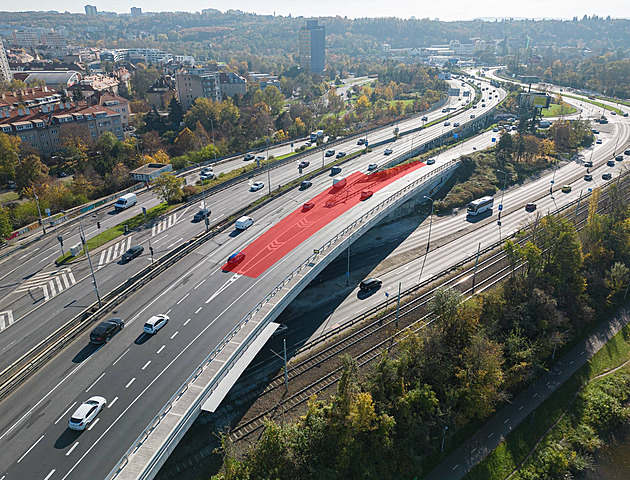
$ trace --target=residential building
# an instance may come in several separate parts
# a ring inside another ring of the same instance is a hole
[[[131,16],[134,17],[138,17],[142,16],[142,9],[138,7],[131,7]]]
[[[6,113],[13,109],[21,107],[33,108],[60,103],[61,101],[61,94],[54,89],[45,86],[41,87],[27,88],[23,90],[11,92],[7,92],[0,94],[0,109]]]
[[[88,16],[96,16],[98,12],[97,13],[97,8],[96,6],[88,5],[84,5],[85,13]]]
[[[173,60],[173,55],[162,51],[158,49],[141,48],[105,50],[100,53],[100,60],[103,61],[115,62],[124,61],[143,61],[147,63],[166,63]]]
[[[201,97],[208,98],[214,101],[220,101],[226,97],[232,97],[237,94],[244,95],[247,91],[247,84],[244,78],[232,72],[227,73],[221,72],[209,71],[206,69],[192,69],[186,72],[176,74],[176,86],[178,99],[184,110],[187,110],[194,102],[197,98]]]
[[[97,92],[103,92],[108,91],[117,95],[120,82],[114,75],[96,74],[84,77],[79,81],[79,86],[84,96],[89,98]]]
[[[38,150],[45,155],[49,155],[62,148],[64,135],[70,134],[79,135],[87,141],[96,141],[104,132],[110,132],[122,141],[124,137],[120,114],[109,108],[100,105],[94,106],[77,105],[67,102],[54,105],[44,105],[38,108],[23,108],[13,109],[8,112],[0,109],[0,131],[6,134],[18,136],[23,142]]]
[[[129,100],[110,92],[98,92],[92,97],[98,99],[98,104],[114,111],[120,114],[122,127],[127,127],[129,124],[131,119],[130,114]]]
[[[2,40],[0,37],[0,81],[10,83],[13,78],[12,74],[10,70],[8,59],[4,45]]]
[[[36,31],[28,29],[29,30],[14,30],[12,33],[13,40],[13,44],[19,47],[33,49],[40,44],[40,39],[38,34]]]
[[[67,49],[68,43],[66,36],[52,29],[51,30],[42,34],[40,38],[41,42],[44,46],[51,47],[57,49]]]
[[[318,25],[318,20],[307,20],[306,26],[301,27],[299,33],[298,48],[298,52],[300,67],[310,72],[315,72],[319,73],[324,71],[325,67],[325,27]]]
[[[383,43],[385,44],[381,44],[381,52],[384,53],[390,53],[392,49],[390,44]]]
[[[257,82],[261,90],[263,90],[269,86],[274,86],[280,89],[280,82],[278,76],[256,72],[248,72],[248,76],[253,82]]]
[[[151,108],[155,108],[157,110],[166,110],[170,101],[176,94],[173,79],[169,76],[162,76],[147,90],[147,100]]]

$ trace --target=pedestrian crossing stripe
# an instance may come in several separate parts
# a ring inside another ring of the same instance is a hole
[[[34,288],[42,288],[45,302],[46,301],[63,291],[68,289],[76,283],[76,280],[70,268],[66,268],[59,271],[40,272],[19,286],[15,291],[18,292],[29,292]],[[3,321],[0,318],[0,323]],[[0,312],[1,314],[6,312]]]
[[[12,324],[14,323],[14,319],[13,317],[12,310],[7,310],[9,311],[4,311],[0,312],[0,331],[1,331],[7,328]]]
[[[176,214],[172,214],[166,218],[156,223],[152,228],[152,236],[155,236],[161,233],[167,229],[173,226],[177,222],[177,218]]]
[[[100,268],[113,261],[115,261],[126,251],[131,247],[132,235],[103,250],[100,255],[98,266]]]

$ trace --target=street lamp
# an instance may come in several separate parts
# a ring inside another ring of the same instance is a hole
[[[39,221],[42,226],[43,233],[44,235],[46,234],[46,230],[43,221],[41,214],[40,206],[38,201],[38,197],[35,191],[34,184],[30,184],[32,185],[33,192],[37,207],[39,219]]]
[[[499,173],[503,173],[505,175],[504,179],[503,192],[502,190],[501,202],[499,206],[499,211],[497,224],[501,227],[501,220],[500,222],[501,215],[503,208],[503,202],[508,176],[512,176],[512,174],[499,169],[497,169],[498,174]]]
[[[419,277],[418,284],[420,282],[430,247],[430,240],[432,225],[432,220],[434,209],[434,200],[430,197],[424,194],[423,199],[429,200],[431,203],[431,207],[430,222],[428,235],[426,251],[423,260]]]
[[[102,304],[97,284],[89,250],[85,236],[82,224],[81,219],[79,219],[80,233],[81,240],[87,255],[91,272],[94,288],[96,294],[99,307],[100,309],[102,306]]]
[[[212,137],[213,144],[214,160],[216,164],[216,149],[214,131],[214,124],[212,119],[209,119],[211,123]]]
[[[445,426],[443,430],[443,435],[441,449],[441,453],[444,453],[445,435],[447,430],[448,430],[448,426]]]

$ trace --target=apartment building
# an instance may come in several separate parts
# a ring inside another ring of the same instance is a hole
[[[4,45],[2,40],[0,37],[0,81],[10,83],[13,78],[12,74],[10,70],[8,59]]]
[[[320,73],[324,71],[325,67],[325,27],[318,24],[318,20],[307,20],[306,25],[302,27],[299,32],[298,45],[298,52],[300,67],[309,72],[315,72]]]
[[[158,49],[144,48],[138,48],[128,49],[123,49],[104,50],[100,54],[100,60],[103,61],[115,62],[124,61],[143,61],[150,64],[153,63],[166,63],[173,60],[173,55]]]
[[[202,97],[220,102],[223,98],[232,97],[238,94],[243,95],[247,92],[247,82],[243,77],[231,72],[214,72],[203,69],[197,69],[182,73],[176,74],[176,86],[178,99],[184,110],[188,110],[197,98]]]

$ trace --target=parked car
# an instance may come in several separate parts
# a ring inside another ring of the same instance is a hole
[[[250,191],[256,191],[261,189],[264,188],[264,182],[260,181],[256,181],[258,182],[253,182],[251,186],[250,187]]]
[[[144,247],[140,245],[135,245],[131,247],[124,253],[123,254],[121,258],[123,262],[127,262],[134,258],[135,258],[141,255],[144,251]]]
[[[628,149],[624,151],[624,154],[628,156],[630,156],[630,149]]]
[[[535,203],[527,203],[525,207],[525,210],[528,212],[532,212],[536,210],[537,206]]]
[[[106,343],[118,332],[124,328],[124,321],[119,318],[113,318],[106,321],[102,322],[96,327],[92,331],[90,334],[90,343],[95,344],[102,344]]]
[[[310,162],[305,160],[303,161],[301,161],[298,166],[300,168],[305,168],[309,166],[310,164]]]
[[[379,288],[382,284],[382,280],[379,280],[381,279],[375,277],[371,277],[362,281],[359,286],[361,291],[370,291]]]
[[[604,180],[608,180],[612,179],[612,174],[610,173],[606,173],[602,174],[602,179]]]
[[[201,208],[194,216],[193,219],[196,223],[197,222],[201,221],[208,217],[211,213],[210,209],[204,208],[206,209]]]
[[[235,252],[228,257],[227,262],[228,265],[236,265],[240,263],[244,260],[245,256],[246,255],[242,252]]]
[[[107,403],[106,399],[101,396],[93,396],[81,404],[72,415],[68,422],[68,427],[72,430],[81,431],[85,430],[88,426],[104,408]]]
[[[341,158],[345,156],[346,154],[346,152],[340,151],[336,154],[336,158]]]
[[[300,185],[300,189],[305,189],[310,187],[311,185],[312,187],[312,182],[308,180],[303,180]]]
[[[563,193],[567,193],[571,192],[572,188],[572,186],[570,185],[563,185],[562,187],[562,191]]]
[[[372,163],[368,165],[367,170],[370,171],[376,170],[378,167],[379,166],[375,163]]]
[[[334,149],[330,149],[325,152],[325,157],[330,157],[334,156],[336,152],[335,151]]]
[[[244,158],[245,161],[250,161],[255,159],[255,156],[253,154],[249,153],[245,155]]]
[[[623,161],[624,160],[624,156],[622,155],[617,155],[615,158],[615,160],[619,161]]]
[[[17,185],[15,181],[10,180],[7,182],[7,186],[11,189],[16,189],[17,187]]]
[[[389,155],[394,152],[393,151],[391,148],[386,148],[384,151],[384,155]]]
[[[156,333],[168,323],[169,319],[168,315],[164,314],[159,314],[153,316],[146,321],[143,327],[143,331],[148,334],[152,335]]]
[[[499,128],[498,127],[494,127],[492,131],[496,133],[499,132]]]

